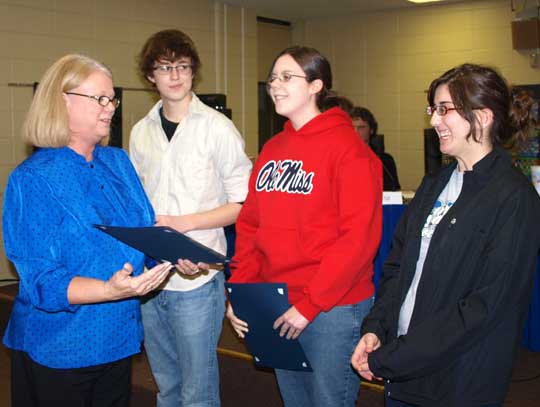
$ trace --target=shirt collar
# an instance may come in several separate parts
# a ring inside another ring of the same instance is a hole
[[[472,171],[465,172],[464,179],[465,184],[470,185],[482,186],[487,184],[495,174],[497,164],[504,164],[504,166],[511,165],[511,159],[509,154],[501,147],[497,146],[489,153],[474,165]],[[499,165],[498,168],[502,168]]]
[[[205,106],[202,101],[198,98],[196,94],[192,92],[192,98],[189,104],[188,108],[188,112],[186,117],[193,115],[201,114],[203,111]],[[151,120],[155,121],[160,124],[161,122],[160,114],[159,112],[163,105],[162,100],[159,100],[151,109],[148,115]]]

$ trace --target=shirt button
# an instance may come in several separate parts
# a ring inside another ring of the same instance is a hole
[[[104,188],[104,186],[102,185],[100,185],[100,189],[103,190]]]
[[[389,390],[387,393],[388,398],[389,397],[391,396],[391,392]]]
[[[93,164],[92,164],[90,164],[90,168],[92,168],[93,170],[94,166]]]

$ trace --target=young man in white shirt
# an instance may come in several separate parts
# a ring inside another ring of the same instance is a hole
[[[160,99],[147,115],[133,127],[130,139],[130,156],[156,213],[156,225],[169,226],[211,248],[225,255],[226,245],[223,226],[234,223],[246,196],[251,163],[244,152],[244,142],[234,125],[227,117],[202,103],[192,90],[193,84],[201,65],[197,51],[191,39],[179,30],[164,30],[152,35],[144,45],[139,55],[138,69],[159,93]],[[178,272],[174,273],[158,293],[142,304],[143,323],[145,330],[145,346],[154,377],[159,389],[157,407],[202,406],[219,406],[219,376],[216,351],[223,321],[225,299],[223,272],[195,264],[183,258],[178,264]]]

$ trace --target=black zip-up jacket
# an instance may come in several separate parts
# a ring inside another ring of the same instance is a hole
[[[420,248],[421,230],[435,202],[447,183],[456,164],[441,169],[437,174],[425,177],[414,198],[404,213],[395,231],[392,249],[386,262],[377,301],[362,325],[362,334],[373,332],[379,337],[383,346],[369,355],[368,364],[375,375],[386,379],[386,392],[393,398],[422,406],[466,407],[502,403],[506,395],[516,351],[529,303],[536,258],[540,245],[540,198],[528,180],[514,168],[508,155],[504,150],[496,148],[464,174],[463,186],[459,197],[440,222],[433,234],[416,295],[416,300],[407,335],[396,338],[399,312],[413,278]]]

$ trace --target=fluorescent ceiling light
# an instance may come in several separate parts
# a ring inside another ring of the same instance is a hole
[[[426,3],[442,1],[443,0],[408,0],[409,2],[418,3]]]

